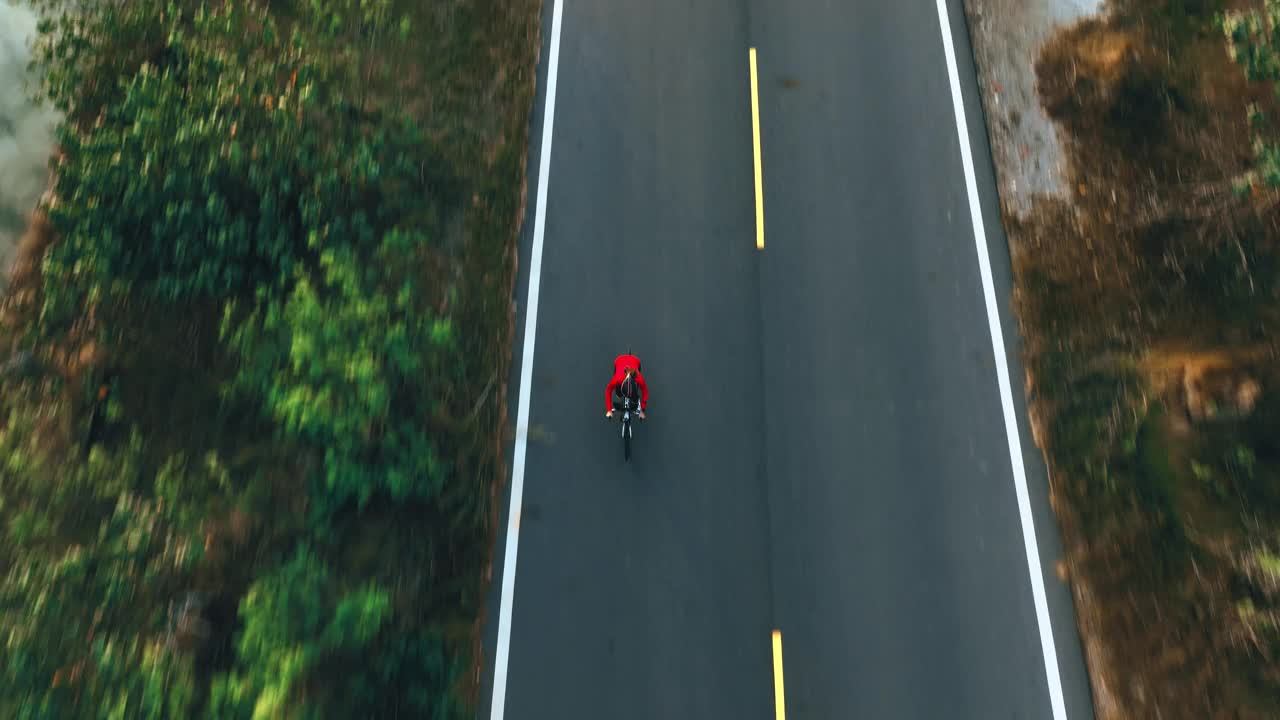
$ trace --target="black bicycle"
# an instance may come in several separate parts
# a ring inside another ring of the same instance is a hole
[[[631,447],[633,416],[638,415],[639,407],[639,402],[624,390],[622,394],[622,403],[619,409],[621,414],[621,436],[623,441],[624,461],[629,461],[631,454]]]

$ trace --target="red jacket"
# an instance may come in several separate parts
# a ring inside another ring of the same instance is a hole
[[[647,409],[648,395],[647,386],[640,371],[640,359],[633,355],[620,355],[615,360],[615,372],[606,389],[606,409],[610,412],[613,408],[613,397],[615,389],[621,385],[625,378],[625,370],[631,368],[635,370],[635,379],[641,390],[641,410]]]

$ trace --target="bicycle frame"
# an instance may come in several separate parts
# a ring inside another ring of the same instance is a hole
[[[639,401],[635,400],[624,394],[622,396],[621,419],[621,436],[623,441],[624,451],[624,460],[630,460],[630,442],[632,435],[632,418],[633,414],[637,414],[639,410]]]
[[[628,433],[631,422],[632,414],[634,411],[632,407],[632,401],[628,398],[624,398],[621,419],[622,417],[623,431],[624,435]]]

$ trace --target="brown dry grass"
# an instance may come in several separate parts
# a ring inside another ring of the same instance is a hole
[[[1280,480],[1280,461],[1259,438],[1274,431],[1271,409],[1280,399],[1276,328],[1280,327],[1279,216],[1273,192],[1241,200],[1231,193],[1231,180],[1248,166],[1253,154],[1243,106],[1253,100],[1275,109],[1268,89],[1248,84],[1227,57],[1222,37],[1205,22],[1219,3],[1196,2],[1191,15],[1172,16],[1173,2],[1126,0],[1115,3],[1107,19],[1086,20],[1049,40],[1036,66],[1042,103],[1067,136],[1071,199],[1041,199],[1027,219],[1006,214],[1015,271],[1015,300],[1023,330],[1037,440],[1051,464],[1053,504],[1060,519],[1098,715],[1102,718],[1248,718],[1277,716],[1276,641],[1243,619],[1237,603],[1251,591],[1247,570],[1258,567],[1256,546],[1274,547],[1280,516],[1269,494],[1252,486]],[[1243,418],[1205,419],[1206,409],[1243,399],[1249,410]],[[1247,479],[1227,458],[1241,447],[1256,459]]]

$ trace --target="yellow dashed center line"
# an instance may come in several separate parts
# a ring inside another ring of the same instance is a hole
[[[756,243],[757,249],[764,249],[764,225],[762,179],[760,129],[758,90],[757,57],[756,48],[752,47],[749,51],[753,139],[755,191],[756,225]]]
[[[785,699],[781,632],[775,629],[772,633],[772,642],[774,677],[775,712],[777,720],[785,720]]]

